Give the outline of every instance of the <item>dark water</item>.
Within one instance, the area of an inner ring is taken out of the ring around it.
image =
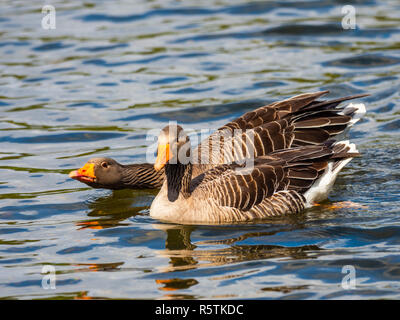
[[[234,299],[243,298],[314,299],[400,298],[400,97],[400,5],[398,1],[226,1],[51,1],[56,9],[56,30],[44,30],[41,26],[43,1],[9,1],[1,2],[0,24],[0,297],[21,299],[64,298]],[[145,162],[148,142],[146,135],[150,129],[162,128],[171,118],[196,132],[204,128],[215,128],[235,117],[264,103],[304,92],[330,89],[330,97],[369,92],[371,97],[363,99],[368,111],[366,117],[353,128],[349,136],[364,156],[353,160],[342,172],[327,203],[296,217],[268,220],[263,223],[226,226],[184,226],[160,223],[147,215],[155,191],[118,191],[94,190],[68,178],[68,172],[81,166],[92,156],[110,156],[123,163]],[[355,7],[357,28],[346,30],[341,27],[342,7],[345,3]],[[52,265],[56,272],[56,289],[42,289],[42,267]],[[344,265],[355,269],[356,287],[348,289],[342,285]],[[351,201],[352,205],[341,206],[341,201]]]

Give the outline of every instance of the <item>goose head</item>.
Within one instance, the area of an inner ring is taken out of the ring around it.
[[[158,171],[162,169],[166,164],[188,164],[190,161],[191,147],[189,138],[181,126],[175,125],[170,124],[162,129],[160,134],[158,138],[158,142],[157,157],[154,166],[155,170]]]
[[[122,178],[123,166],[113,159],[109,158],[91,158],[82,168],[70,172],[69,177],[84,183],[90,186],[100,188],[106,186],[110,187],[119,183]]]

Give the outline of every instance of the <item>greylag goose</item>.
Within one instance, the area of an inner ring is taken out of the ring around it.
[[[328,101],[315,101],[316,97],[326,92],[321,92],[300,96],[257,109],[228,124],[209,137],[208,142],[214,136],[214,149],[208,150],[206,159],[212,159],[211,164],[200,163],[205,168],[200,175],[193,177],[193,154],[203,155],[205,148],[203,143],[200,150],[191,153],[189,138],[181,127],[172,125],[166,127],[161,131],[158,141],[157,159],[154,167],[157,172],[165,168],[166,178],[150,209],[150,215],[158,219],[181,223],[226,223],[259,219],[278,215],[298,213],[316,203],[326,199],[340,170],[354,157],[359,155],[355,145],[345,141],[334,141],[340,139],[338,135],[359,120],[365,113],[365,106],[361,104],[351,104],[346,107],[338,107],[339,103],[355,96]],[[221,130],[248,129],[242,134],[225,140],[215,136]],[[247,156],[249,145],[253,152],[253,166],[249,168],[238,160]],[[243,143],[250,135],[254,136],[251,145]],[[231,142],[240,146],[233,149]]]
[[[299,213],[304,209],[326,198],[339,172],[353,157],[358,155],[355,145],[345,141],[338,142],[330,141],[321,144],[310,146],[295,147],[272,152],[268,155],[255,158],[252,170],[246,170],[243,164],[236,163],[219,165],[207,171],[192,179],[192,165],[190,161],[184,163],[180,162],[178,154],[184,146],[190,144],[188,137],[180,126],[166,126],[160,135],[158,152],[159,156],[155,165],[156,171],[165,167],[166,178],[159,193],[154,200],[150,209],[150,215],[155,218],[180,223],[224,223],[254,220],[278,215]],[[178,153],[163,151],[175,147]],[[168,163],[175,158],[177,163]],[[170,134],[178,131],[178,135]]]
[[[255,151],[257,156],[265,155],[277,149],[289,147],[288,141],[283,145],[280,131],[278,129],[282,122],[288,121],[294,123],[293,131],[294,137],[290,143],[290,147],[305,145],[311,145],[323,142],[343,132],[350,126],[356,122],[362,112],[355,107],[348,106],[345,113],[343,108],[336,108],[341,102],[365,96],[366,95],[356,95],[333,100],[321,101],[315,100],[329,91],[318,92],[299,95],[286,100],[276,102],[247,113],[221,127],[203,141],[193,150],[196,160],[192,168],[192,178],[218,165],[243,160],[246,156],[243,151],[237,148],[231,151],[227,146],[246,140],[246,136],[234,136],[234,130],[247,130],[246,132],[254,136],[257,147]],[[94,188],[119,189],[126,188],[136,189],[145,188],[160,188],[164,178],[164,170],[155,171],[153,165],[147,163],[127,165],[123,165],[110,158],[95,158],[90,160],[80,169],[71,171],[69,176]],[[216,138],[225,135],[219,144]]]

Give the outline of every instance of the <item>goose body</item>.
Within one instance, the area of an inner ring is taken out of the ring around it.
[[[167,126],[160,133],[157,160],[155,166],[156,170],[165,169],[166,178],[150,209],[150,214],[153,218],[181,223],[227,223],[241,221],[247,221],[285,214],[296,214],[327,197],[339,172],[358,152],[355,146],[347,141],[337,141],[344,132],[361,118],[365,112],[364,104],[351,104],[346,107],[338,107],[340,103],[356,96],[327,101],[316,101],[326,91],[298,96],[260,108],[241,117],[222,127],[189,156],[189,161],[180,161],[178,156],[183,149],[187,155],[191,143],[181,127]],[[249,144],[245,143],[249,135],[254,137],[251,143],[254,163],[250,170],[242,161],[248,156]],[[230,131],[236,130],[246,130],[243,134],[227,137],[224,142],[218,143],[221,139],[215,137],[221,130]],[[198,176],[193,175],[193,153],[201,159],[202,172]],[[206,146],[210,146],[213,139],[212,150],[206,150]]]
[[[245,170],[242,175],[234,170],[241,167],[235,164],[218,166],[200,175],[192,180],[186,178],[184,172],[188,172],[179,164],[165,165],[166,179],[159,193],[154,200],[150,209],[150,215],[157,219],[182,223],[225,223],[256,220],[274,216],[299,213],[305,209],[326,198],[340,170],[358,153],[354,145],[346,141],[334,143],[330,142],[315,146],[298,147],[293,149],[274,152],[269,155],[257,158],[253,169],[249,172]],[[174,174],[174,180],[182,182],[173,186],[167,180]]]

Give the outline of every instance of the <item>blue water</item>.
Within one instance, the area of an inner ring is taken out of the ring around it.
[[[400,97],[400,4],[397,0],[379,1],[346,1],[356,9],[356,29],[345,30],[341,26],[343,1],[201,1],[51,1],[56,10],[56,29],[42,30],[42,2],[10,1],[1,3],[0,21],[0,299],[87,299],[91,298],[200,299],[355,299],[400,299]],[[363,100],[368,113],[349,133],[363,156],[354,160],[341,172],[328,201],[297,216],[267,220],[263,223],[222,226],[185,226],[162,223],[148,216],[148,209],[157,191],[119,191],[95,190],[68,178],[68,172],[81,166],[92,156],[109,156],[123,163],[145,162],[149,144],[147,133],[174,120],[193,132],[219,127],[234,118],[263,104],[306,92],[330,90],[329,98],[361,93],[372,94]],[[56,273],[56,289],[44,289],[42,266],[52,266]],[[356,286],[349,288],[342,284],[346,277],[345,266],[353,267]]]

